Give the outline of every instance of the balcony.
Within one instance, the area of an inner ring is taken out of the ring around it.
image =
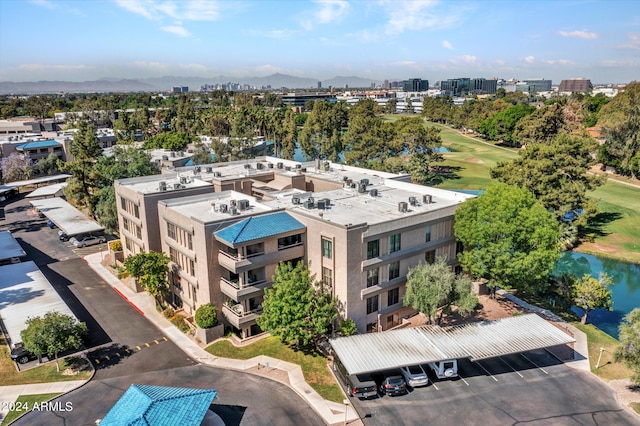
[[[233,327],[240,329],[248,327],[256,323],[256,318],[259,317],[262,311],[262,308],[256,309],[246,312],[244,312],[241,304],[230,306],[225,303],[222,307],[222,312],[225,317]]]
[[[238,281],[232,281],[222,277],[220,283],[221,292],[233,300],[238,301],[263,294],[264,289],[270,287],[272,283],[266,280],[262,280],[250,283],[251,284],[242,283]]]
[[[219,265],[231,272],[238,273],[246,271],[270,264],[277,264],[281,262],[304,257],[305,251],[304,244],[295,244],[280,248],[274,252],[258,252],[245,256],[239,254],[235,255],[220,250],[218,256],[218,261]]]

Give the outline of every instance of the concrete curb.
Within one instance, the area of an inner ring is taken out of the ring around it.
[[[145,292],[136,293],[111,274],[101,263],[104,253],[100,252],[83,257],[84,259],[93,270],[160,330],[189,356],[201,363],[214,367],[241,371],[253,374],[251,371],[247,371],[259,365],[268,365],[272,368],[287,372],[289,383],[289,387],[301,397],[328,425],[341,424],[345,421],[345,408],[346,412],[346,421],[350,422],[361,419],[351,405],[340,404],[325,400],[306,383],[301,369],[298,365],[262,355],[246,360],[239,360],[216,357],[207,352],[191,339],[175,327],[155,309],[155,300]],[[260,375],[262,377],[269,378],[268,376]]]

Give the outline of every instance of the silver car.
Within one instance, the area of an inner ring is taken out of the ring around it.
[[[91,235],[89,236],[81,237],[77,238],[73,238],[69,241],[72,241],[74,246],[80,248],[97,244],[105,243],[107,239],[103,236],[95,236]]]
[[[407,384],[412,387],[426,386],[430,383],[427,375],[424,370],[420,365],[415,365],[411,366],[402,367],[400,370],[405,379]]]

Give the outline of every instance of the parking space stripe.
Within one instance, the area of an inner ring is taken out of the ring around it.
[[[521,353],[520,355],[543,372],[548,375],[548,372],[541,367],[530,359],[525,355]]]
[[[499,380],[491,374],[484,366],[481,365],[479,361],[474,361],[475,363],[476,364],[482,368],[485,372],[497,382]]]
[[[458,376],[468,387],[469,385],[469,384],[459,373]]]
[[[439,390],[439,389],[433,380],[432,383],[433,387],[437,390]]]
[[[519,372],[505,360],[501,357],[498,357],[500,360],[508,366],[517,374],[522,378],[524,378],[524,376]]]

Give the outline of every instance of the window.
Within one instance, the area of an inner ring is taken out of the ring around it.
[[[366,313],[369,314],[373,313],[378,311],[378,295],[374,296],[366,299]]]
[[[376,241],[371,241],[367,243],[367,259],[371,259],[379,256],[379,240],[374,240]]]
[[[168,237],[174,240],[175,241],[177,240],[176,231],[176,225],[172,223],[168,222],[167,223],[167,229]]]
[[[322,269],[322,280],[327,289],[332,288],[333,286],[332,274],[332,270],[328,268],[324,267]]]
[[[426,228],[426,235],[425,242],[430,242],[431,240],[431,225],[427,225]]]
[[[464,251],[464,246],[462,242],[458,241],[456,243],[456,254],[458,254]]]
[[[367,271],[367,287],[369,287],[380,284],[379,283],[379,270],[380,269],[376,268]]]
[[[389,280],[391,280],[399,277],[400,273],[400,262],[398,261],[393,263],[389,264]]]
[[[399,288],[395,288],[393,289],[388,291],[387,296],[388,297],[387,306],[391,306],[397,304],[399,301]]]
[[[189,271],[191,276],[195,276],[195,264],[194,260],[190,259],[188,259],[189,265]]]
[[[332,259],[332,241],[324,238],[322,240],[322,247],[323,257],[330,259]]]
[[[170,260],[174,263],[178,265],[180,265],[179,256],[179,252],[178,254],[177,250],[172,247],[169,247],[169,254]]]
[[[435,250],[432,250],[425,253],[425,262],[429,264],[434,264],[435,262]]]
[[[197,293],[196,288],[195,286],[191,286],[192,295],[192,299],[195,305],[196,302],[197,304]]]
[[[401,248],[401,234],[394,234],[396,235],[391,235],[389,239],[389,253],[392,253],[400,250]]]
[[[278,250],[279,250],[292,246],[297,245],[302,243],[302,234],[296,234],[294,235],[289,236],[285,237],[282,237],[278,239]]]

